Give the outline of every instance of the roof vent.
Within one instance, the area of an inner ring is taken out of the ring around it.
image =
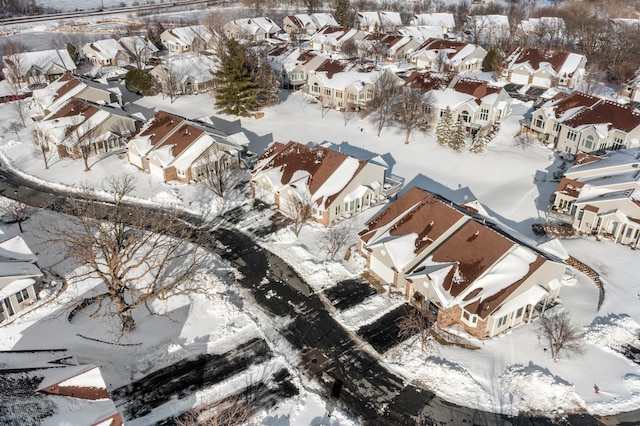
[[[476,232],[475,230],[474,236],[478,236],[480,231],[478,229]]]

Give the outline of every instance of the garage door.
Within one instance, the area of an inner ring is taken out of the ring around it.
[[[532,85],[538,87],[549,88],[550,86],[550,79],[545,77],[534,77],[532,81]]]
[[[394,283],[394,271],[385,265],[375,257],[371,257],[370,267],[371,271],[378,275],[384,281],[387,283]]]
[[[528,84],[529,76],[525,74],[512,73],[510,81],[515,84],[520,84],[524,85]]]
[[[163,181],[165,180],[164,175],[164,173],[162,167],[149,163],[149,168],[151,175],[157,177]]]
[[[143,170],[142,159],[140,156],[133,154],[130,152],[129,153],[129,159],[130,163],[134,165]]]

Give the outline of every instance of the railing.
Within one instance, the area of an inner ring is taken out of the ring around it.
[[[572,225],[574,221],[574,217],[572,215],[565,213],[562,212],[552,208],[547,211],[547,220],[550,221],[559,221],[559,222],[568,224]]]
[[[386,177],[384,181],[383,187],[380,194],[387,198],[391,197],[397,194],[401,190],[404,183],[404,179],[396,176],[392,176],[390,177]]]

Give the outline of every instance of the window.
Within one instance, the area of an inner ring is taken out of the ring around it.
[[[614,137],[613,145],[612,145],[611,149],[615,150],[619,150],[625,148],[624,141],[624,139],[620,137],[616,136],[617,137]]]
[[[27,289],[23,289],[21,292],[24,300],[28,300],[29,298],[29,294]]]
[[[469,113],[465,110],[464,110],[460,113],[459,117],[463,122],[468,123],[469,123],[471,118],[470,117]]]
[[[326,96],[330,96],[331,94],[331,89],[327,88],[325,88],[324,93]]]
[[[626,234],[626,238],[630,238],[632,234],[633,229],[632,228],[628,228]]]
[[[18,302],[18,303],[22,303],[24,299],[23,300],[22,294],[23,293],[20,292],[16,293],[16,298]]]
[[[315,82],[312,86],[312,92],[317,93],[321,92],[320,91],[319,85],[316,83]]]
[[[342,98],[343,96],[343,92],[341,91],[336,91],[335,96],[338,98]]]
[[[522,316],[524,308],[523,309],[522,307],[518,309],[516,313],[516,318],[520,318]]]
[[[584,147],[590,150],[592,149],[594,145],[593,141],[593,137],[592,135],[588,135],[585,139],[583,143]]]
[[[560,128],[560,123],[556,122],[557,123],[554,123],[553,127],[553,131],[557,133],[559,132]]]
[[[569,130],[567,133],[567,139],[571,141],[575,141],[577,138],[577,132],[574,130]]]
[[[462,313],[463,318],[467,321],[470,321],[470,314],[466,311],[463,310],[463,315]]]
[[[542,117],[538,116],[535,120],[534,123],[534,127],[538,128],[542,128],[543,124],[543,122]]]
[[[507,322],[507,317],[506,315],[500,318],[499,318],[497,327],[499,328],[504,326]]]
[[[338,215],[340,214],[340,210],[341,206],[339,205],[337,205],[335,209],[335,214]]]
[[[487,121],[489,118],[489,110],[487,109],[481,109],[479,115],[479,119],[482,121]]]

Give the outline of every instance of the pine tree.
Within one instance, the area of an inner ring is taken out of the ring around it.
[[[445,146],[449,145],[451,141],[452,137],[453,125],[453,117],[452,112],[449,107],[447,107],[437,126],[436,131],[437,141],[439,145]]]
[[[242,116],[249,116],[253,110],[259,107],[258,96],[261,90],[256,84],[251,77],[249,66],[247,65],[244,48],[236,39],[229,39],[226,44],[225,49],[220,58],[221,62],[220,68],[214,74],[216,105],[220,111],[225,113]]]
[[[66,49],[70,56],[73,62],[77,64],[79,59],[79,54],[76,48],[72,43],[68,43],[66,47]]]
[[[459,120],[456,125],[455,130],[449,143],[449,145],[453,150],[460,153],[465,146],[465,127],[463,121]]]
[[[335,5],[334,17],[338,23],[342,26],[346,27],[350,27],[351,22],[349,10],[350,10],[350,4],[349,0],[336,0]]]

